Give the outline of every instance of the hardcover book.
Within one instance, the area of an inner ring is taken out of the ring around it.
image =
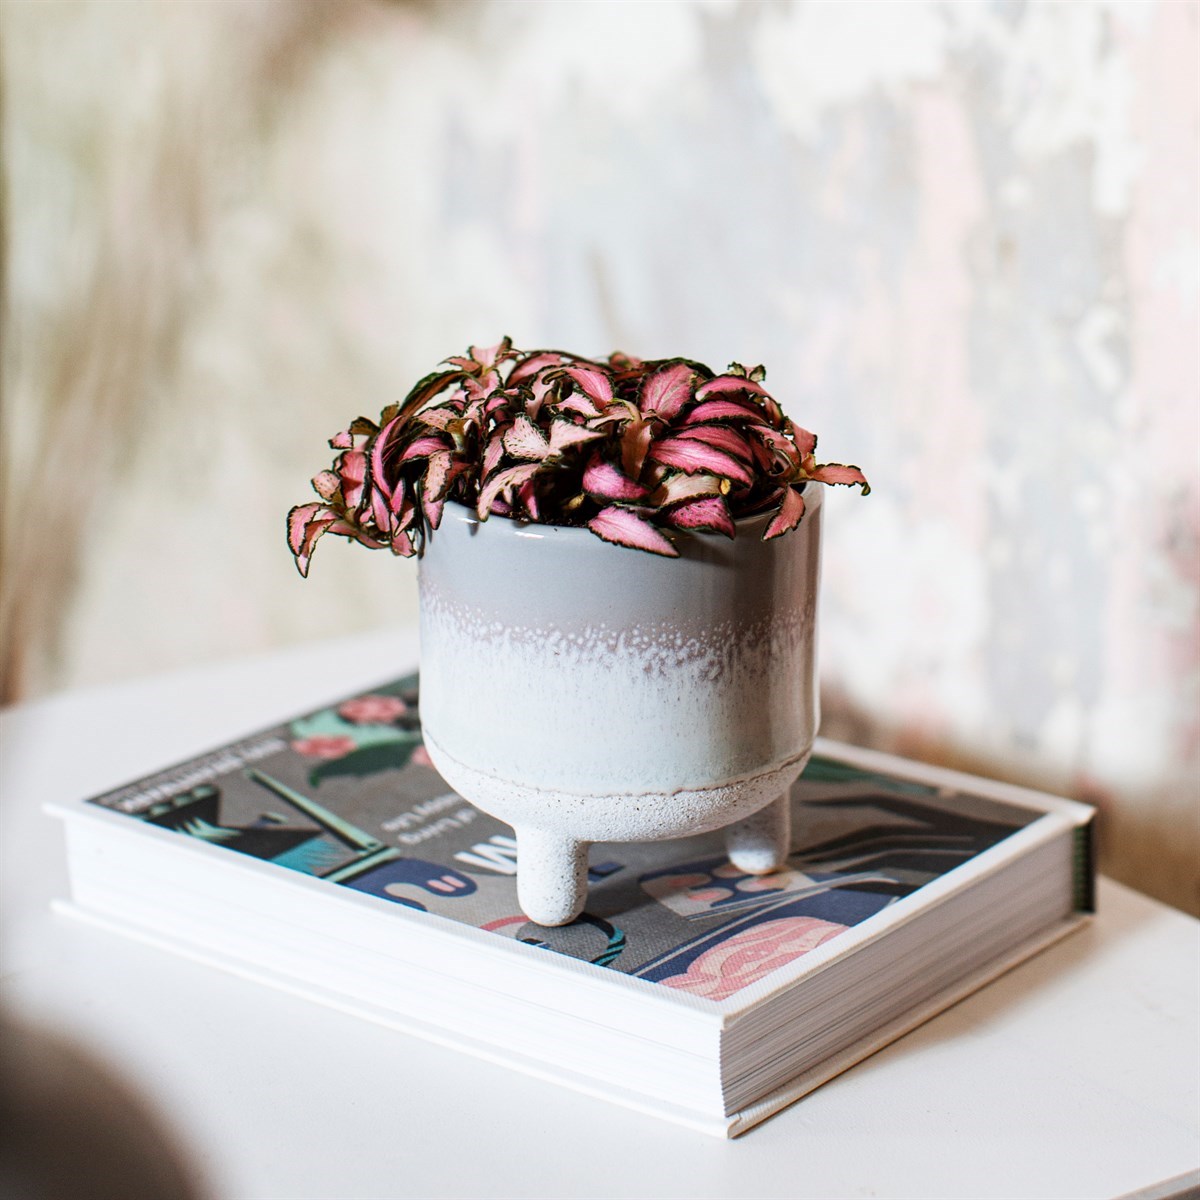
[[[543,928],[523,917],[516,898],[517,847],[512,830],[446,789],[421,747],[417,677],[412,675],[211,752],[92,800],[50,809],[66,823],[73,913],[375,1020],[720,1135],[737,1135],[1075,927],[1092,908],[1091,810],[1083,805],[821,741],[792,794],[794,842],[786,870],[749,877],[727,862],[720,832],[666,842],[594,846],[590,857],[588,910],[569,927]]]

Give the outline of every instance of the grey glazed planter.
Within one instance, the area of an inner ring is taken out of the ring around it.
[[[818,723],[815,645],[823,488],[808,487],[806,514],[797,530],[763,543],[764,517],[743,519],[733,540],[714,534],[676,534],[679,559],[666,558],[604,542],[586,529],[517,523],[496,516],[481,524],[469,509],[449,504],[420,561],[421,717],[427,752],[446,782],[472,803],[514,827],[518,844],[518,892],[523,912],[540,925],[564,925],[580,914],[586,901],[587,850],[590,843],[659,840],[726,827],[731,861],[746,872],[766,873],[781,865],[789,849],[787,793],[808,759]]]

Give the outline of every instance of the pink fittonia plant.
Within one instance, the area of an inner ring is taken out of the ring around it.
[[[471,507],[482,521],[493,515],[546,524],[585,526],[606,541],[667,556],[679,555],[665,530],[711,531],[733,537],[737,518],[770,513],[762,538],[772,539],[796,527],[804,514],[804,487],[810,482],[869,485],[858,467],[815,462],[816,436],[794,424],[762,386],[765,370],[732,364],[724,375],[687,359],[644,361],[616,353],[604,362],[548,350],[517,352],[507,338],[490,349],[473,348],[419,381],[402,403],[385,408],[378,423],[360,417],[329,442],[339,453],[332,466],[312,479],[320,501],[297,506],[288,514],[288,541],[303,576],[318,538],[329,532],[405,556],[420,553],[430,530],[438,528],[447,501]]]

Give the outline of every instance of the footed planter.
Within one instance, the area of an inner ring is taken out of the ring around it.
[[[521,906],[533,920],[551,925],[570,923],[585,905],[589,843],[663,839],[727,827],[730,858],[745,871],[765,873],[781,865],[789,846],[787,792],[807,760],[816,728],[814,648],[823,484],[870,486],[859,467],[816,461],[817,436],[793,422],[764,387],[765,368],[732,363],[723,374],[691,359],[587,358],[552,349],[520,351],[507,339],[448,358],[374,421],[360,416],[329,440],[338,456],[311,481],[318,498],[288,512],[288,544],[304,576],[315,546],[328,533],[420,561],[423,725],[429,755],[446,780],[468,799],[516,828],[519,845],[518,884]]]
[[[420,561],[422,726],[429,755],[444,779],[473,804],[514,826],[518,843],[518,886],[521,908],[543,926],[569,923],[586,905],[587,850],[591,843],[665,839],[726,827],[730,858],[742,870],[764,874],[782,865],[790,846],[788,791],[808,759],[817,725],[815,639],[823,488],[808,486],[804,519],[792,533],[763,542],[767,516],[740,519],[735,538],[687,531],[670,535],[681,556],[674,560],[605,542],[585,528],[519,523],[496,515],[481,524],[472,510],[450,502]]]

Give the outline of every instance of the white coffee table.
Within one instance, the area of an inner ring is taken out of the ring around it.
[[[4,1002],[16,1012],[68,1033],[119,1068],[175,1129],[214,1195],[222,1200],[395,1197],[1006,1197],[1161,1197],[1200,1194],[1200,922],[1102,879],[1096,921],[735,1142],[725,1143],[587,1098],[51,914],[50,900],[67,894],[60,827],[40,812],[42,802],[90,795],[347,692],[390,678],[417,661],[412,630],[330,642],[19,706],[0,715],[0,902]]]

